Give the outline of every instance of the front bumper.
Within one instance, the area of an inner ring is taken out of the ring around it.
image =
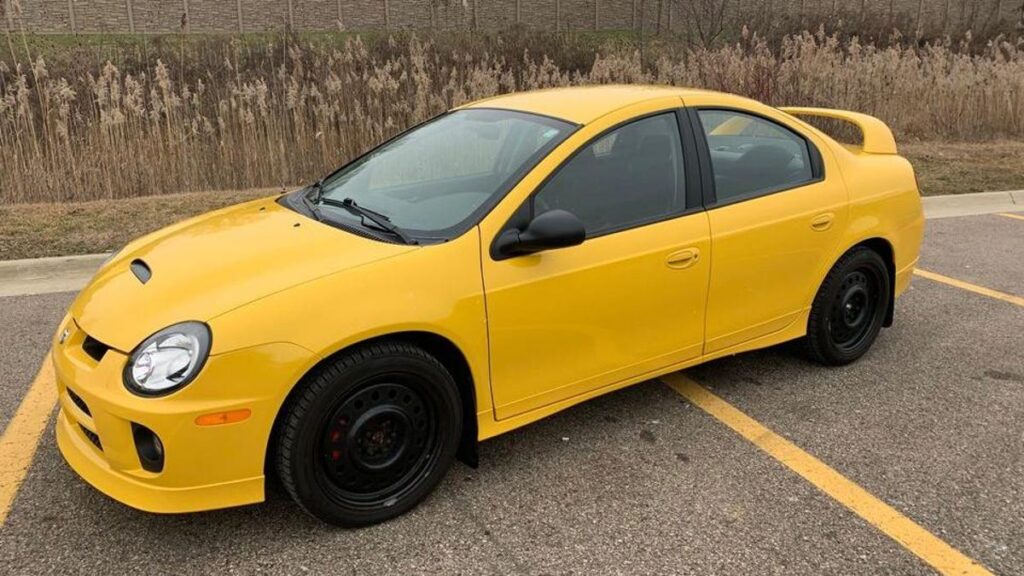
[[[61,453],[71,468],[96,489],[119,502],[143,511],[157,513],[181,513],[208,510],[260,502],[264,500],[264,477],[260,476],[226,483],[178,487],[159,486],[138,475],[138,471],[121,471],[114,469],[94,447],[71,417],[62,408],[58,415],[56,430],[57,443]]]
[[[259,502],[264,499],[264,459],[274,419],[289,390],[313,361],[311,353],[293,344],[275,343],[211,356],[195,381],[167,397],[145,398],[129,393],[120,379],[127,356],[110,348],[98,360],[83,349],[84,333],[68,318],[62,325],[70,331],[64,342],[54,341],[53,356],[60,409],[56,430],[58,447],[71,468],[97,489],[120,502],[145,511],[161,513],[193,512]],[[151,429],[163,444],[164,460],[160,472],[144,470],[132,431],[133,423]],[[202,415],[240,409],[252,410],[244,421],[219,425],[198,425],[195,419]]]

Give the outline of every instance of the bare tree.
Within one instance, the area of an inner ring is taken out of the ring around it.
[[[1001,20],[1002,13],[1003,0],[996,0],[993,9],[990,13],[986,27],[987,28],[994,24],[998,26]]]
[[[726,28],[726,16],[730,0],[675,0],[680,7],[681,11],[686,17],[689,26],[696,34],[697,39],[703,47],[708,47],[720,37]]]
[[[11,33],[13,25],[11,13],[8,8],[6,0],[0,0],[0,18],[3,18],[5,22],[5,33],[6,39],[11,55],[11,61],[13,66],[17,61],[14,46],[11,37]]]
[[[744,12],[743,0],[736,0],[735,8],[731,11],[735,16],[734,21],[734,25],[737,29],[743,25],[747,24],[745,18],[746,16]]]

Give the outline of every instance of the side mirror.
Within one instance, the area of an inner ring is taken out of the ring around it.
[[[495,243],[495,252],[505,258],[548,250],[578,245],[584,241],[586,235],[583,223],[573,214],[564,210],[551,210],[536,216],[527,226],[525,230],[509,229],[502,233]]]

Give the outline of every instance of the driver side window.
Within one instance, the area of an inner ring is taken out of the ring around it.
[[[551,210],[560,209],[570,212],[581,220],[589,238],[669,218],[685,209],[684,171],[679,129],[675,113],[670,112],[635,121],[607,133],[583,148],[550,179],[533,198],[533,214],[538,215]]]
[[[798,186],[813,180],[813,169],[807,142],[801,137],[784,127],[763,118],[730,110],[699,110],[698,114],[708,143],[715,183],[716,202],[720,203],[757,196],[769,192]]]

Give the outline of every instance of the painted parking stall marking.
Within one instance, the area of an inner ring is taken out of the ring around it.
[[[57,396],[52,363],[47,356],[31,386],[0,438],[0,527],[4,524],[14,499],[32,463],[41,437],[46,428],[57,401]]]
[[[1016,296],[953,278],[936,273],[920,269],[915,269],[914,274],[921,277],[978,294],[1010,303],[1019,306],[1024,307],[1024,297]]]
[[[730,428],[832,498],[865,520],[943,574],[992,574],[979,563],[963,554],[841,474],[681,373],[675,373],[660,378],[687,400]]]

